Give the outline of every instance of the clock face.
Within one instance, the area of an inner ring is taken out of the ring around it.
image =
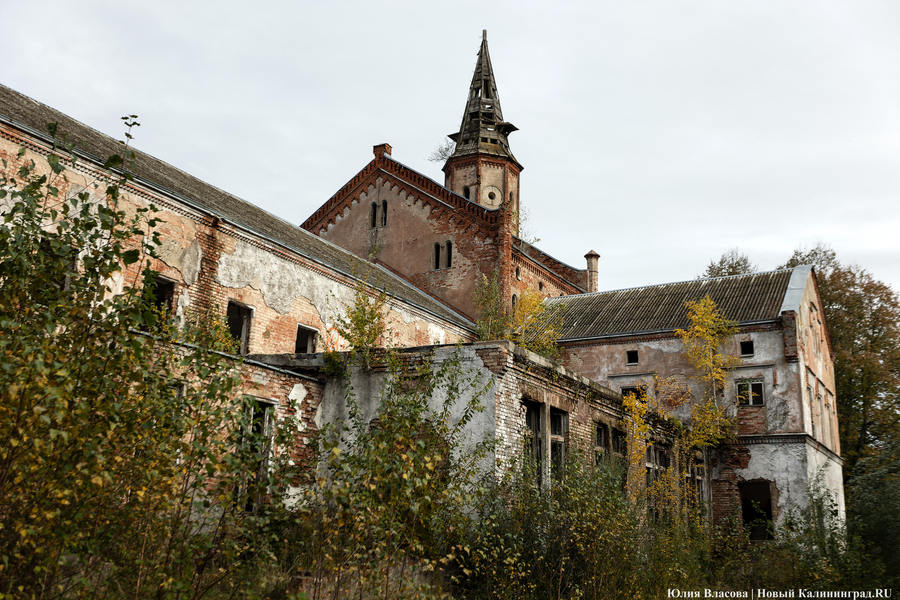
[[[502,194],[500,189],[495,186],[487,186],[482,193],[483,196],[482,201],[483,205],[490,208],[496,208],[500,206],[502,199]]]

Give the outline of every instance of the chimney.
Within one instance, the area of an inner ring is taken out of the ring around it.
[[[390,145],[386,143],[380,144],[373,147],[373,151],[376,159],[384,158],[384,155],[391,156],[391,151],[392,149]]]
[[[584,256],[587,262],[586,283],[585,287],[588,293],[599,291],[599,286],[598,259],[601,256],[592,250]]]

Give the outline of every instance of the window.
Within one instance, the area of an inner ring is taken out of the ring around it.
[[[451,268],[452,264],[452,242],[448,241],[446,243],[446,268]]]
[[[753,356],[754,354],[754,344],[752,340],[746,341],[740,341],[740,347],[741,355],[742,357]]]
[[[172,310],[172,303],[174,296],[175,286],[174,282],[159,277],[159,274],[154,272],[152,276],[147,278],[144,283],[144,288],[147,294],[146,298],[156,314],[164,318],[168,316]]]
[[[534,473],[537,485],[540,486],[542,482],[542,444],[541,421],[540,417],[541,407],[539,404],[532,402],[522,402],[525,409],[525,422],[526,426],[525,449],[525,457]]]
[[[653,484],[668,468],[669,464],[668,450],[655,444],[647,449],[645,468],[646,468],[646,481],[648,486]]]
[[[517,305],[517,300],[518,302],[517,296],[513,293],[511,300],[512,311],[515,312]]]
[[[563,477],[565,464],[566,444],[566,439],[568,431],[568,413],[557,409],[551,409],[550,416],[550,453],[551,473],[554,479],[559,480]]]
[[[768,540],[772,522],[772,507],[770,486],[768,481],[762,480],[738,483],[741,500],[741,514],[744,525],[750,529],[750,540]]]
[[[620,392],[623,398],[631,394],[635,395],[638,399],[642,396],[643,388],[639,387],[620,387]]]
[[[763,387],[763,383],[759,381],[741,381],[736,383],[737,389],[738,404],[741,406],[756,406],[764,404]]]
[[[294,353],[301,354],[314,353],[315,351],[316,331],[298,324]]]
[[[271,451],[271,439],[274,410],[273,404],[250,397],[245,398],[247,414],[242,433],[242,449],[245,454],[248,468],[243,495],[244,511],[253,512],[260,503],[267,487],[265,483],[267,474],[269,455]]]
[[[384,227],[387,225],[387,202],[388,201],[384,200],[381,205],[382,210],[381,221],[381,226]]]
[[[542,281],[539,281],[538,286],[539,291],[543,291],[544,287],[544,285]]]
[[[464,186],[463,189],[463,196],[467,199],[471,199],[470,196],[470,190],[469,186]]]
[[[595,466],[601,463],[609,446],[609,431],[607,426],[603,423],[597,422],[595,425],[594,448],[595,458]]]
[[[433,266],[434,270],[440,269],[440,262],[441,248],[440,244],[436,243],[434,245]]]
[[[377,204],[373,202],[371,205],[370,224],[370,228],[375,228],[377,225]]]
[[[521,280],[521,275],[520,268],[518,267],[516,267],[515,272],[515,276],[517,280]]]
[[[238,344],[238,354],[246,354],[248,350],[248,345],[252,312],[250,308],[229,300],[226,316],[229,329],[231,336]]]
[[[623,455],[627,454],[627,437],[624,431],[617,429],[613,429],[611,441],[612,443],[612,452],[616,454]]]
[[[627,350],[626,353],[626,364],[631,365],[638,364],[638,350]]]

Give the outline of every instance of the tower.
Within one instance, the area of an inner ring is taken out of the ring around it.
[[[511,153],[507,137],[512,132],[518,130],[515,126],[503,120],[499,97],[488,50],[486,30],[484,30],[464,114],[459,131],[448,136],[456,143],[455,150],[443,167],[446,187],[472,201],[491,209],[507,208],[513,215],[518,215],[519,197],[519,178],[522,167]]]

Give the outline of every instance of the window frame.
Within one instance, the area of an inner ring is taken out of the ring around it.
[[[735,390],[737,405],[741,407],[765,406],[765,382],[761,379],[742,379],[735,382]],[[753,387],[759,386],[758,402],[755,401],[756,396]],[[747,394],[742,394],[741,389],[742,386],[747,386]]]

